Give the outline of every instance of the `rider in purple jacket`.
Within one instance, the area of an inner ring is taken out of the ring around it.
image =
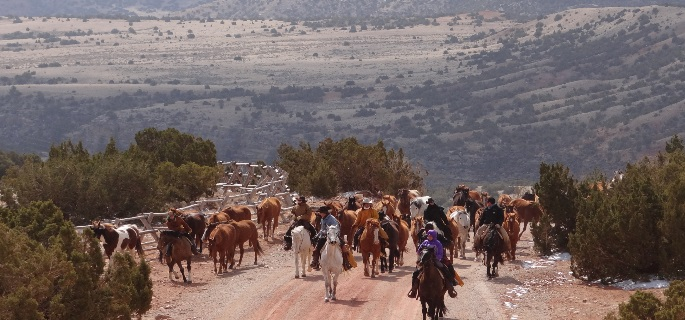
[[[420,253],[423,248],[433,247],[436,258],[435,262],[436,266],[443,274],[447,279],[445,283],[448,289],[450,297],[454,298],[458,295],[454,289],[456,282],[454,273],[452,273],[453,269],[449,268],[444,264],[442,262],[444,255],[443,246],[437,238],[437,230],[428,230],[427,235],[427,239],[423,241],[417,250],[417,254]],[[418,269],[413,272],[412,281],[412,287],[407,297],[416,298],[419,285],[419,281],[418,277],[422,269]]]

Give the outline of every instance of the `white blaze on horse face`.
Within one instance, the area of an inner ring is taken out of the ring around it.
[[[374,231],[374,244],[378,244],[379,242],[379,232],[378,228],[375,228]]]

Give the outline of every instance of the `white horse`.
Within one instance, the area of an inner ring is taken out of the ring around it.
[[[431,196],[424,196],[422,197],[417,197],[413,199],[410,203],[410,215],[411,219],[413,219],[417,217],[423,217],[425,211],[427,207],[428,206],[427,201],[430,197]]]
[[[339,241],[339,230],[338,226],[328,226],[326,243],[322,250],[321,254],[320,263],[325,283],[325,295],[324,299],[326,303],[332,300],[336,300],[336,293],[338,276],[342,273],[343,269],[342,265],[343,261],[342,252]]]
[[[466,243],[469,239],[469,232],[468,232],[470,225],[470,216],[466,210],[460,210],[452,213],[450,217],[452,219],[458,223],[457,229],[459,233],[458,236],[459,241],[455,244],[457,248],[460,253],[460,256],[463,260],[465,257],[465,251]]]
[[[302,277],[306,277],[305,267],[309,266],[311,258],[312,254],[312,246],[310,236],[308,230],[303,227],[305,226],[298,226],[292,230],[292,237],[293,251],[295,258],[295,278],[299,278],[300,276],[299,268],[301,267]],[[312,268],[308,267],[307,271],[311,272]]]

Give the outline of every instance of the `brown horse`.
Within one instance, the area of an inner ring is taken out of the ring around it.
[[[198,252],[202,253],[203,244],[203,240],[202,240],[206,226],[206,219],[203,213],[195,213],[193,214],[183,214],[182,219],[188,224],[191,229],[190,235],[195,239],[195,244],[198,249]]]
[[[377,219],[369,218],[366,222],[365,228],[360,238],[359,242],[364,265],[364,275],[369,277],[369,264],[371,264],[371,279],[376,277],[381,248],[379,232],[381,227],[379,222]],[[369,259],[371,255],[373,259]]]
[[[257,228],[255,223],[250,220],[242,220],[244,221],[231,222],[230,224],[236,228],[237,232],[236,243],[239,247],[240,251],[240,257],[237,266],[241,266],[244,251],[243,242],[249,242],[249,246],[253,246],[255,254],[254,265],[257,265],[257,256],[264,253],[259,243],[258,238],[258,233]]]
[[[515,212],[509,212],[505,212],[505,219],[502,226],[507,233],[510,241],[510,250],[506,252],[507,256],[510,260],[517,260],[515,255],[516,251],[516,246],[519,239],[519,234],[520,224],[518,216]]]
[[[398,211],[395,203],[388,199],[382,199],[381,202],[383,208],[384,206],[386,216],[388,217],[397,223],[401,220],[401,216]]]
[[[224,223],[228,223],[233,221],[229,215],[227,213],[223,212],[218,212],[212,215],[211,215],[207,221],[207,225],[205,229],[205,231],[202,237],[202,240],[205,241],[210,236],[211,232],[215,229],[218,224]]]
[[[523,233],[526,229],[527,225],[529,222],[537,224],[543,213],[542,209],[539,203],[526,200],[522,199],[516,199],[512,201],[511,200],[510,205],[513,209],[518,215],[521,222],[523,222],[523,228],[520,232],[518,237],[520,238]]]
[[[340,225],[340,233],[343,238],[348,242],[352,241],[354,235],[354,231],[352,227],[357,217],[355,211],[343,209],[342,205],[339,201],[335,200],[328,201],[324,201],[324,205],[331,209],[331,214],[339,221]]]
[[[398,200],[397,208],[400,212],[401,218],[410,223],[408,218],[411,214],[410,209],[411,201],[415,198],[420,196],[420,193],[416,190],[400,189],[397,196]]]
[[[499,235],[495,229],[493,236],[489,237],[490,232],[494,227],[494,223],[490,225],[486,225],[480,226],[474,239],[474,251],[476,251],[477,256],[482,252],[484,253],[483,262],[487,267],[487,275],[489,279],[498,276],[498,263],[504,264],[504,261],[501,254],[507,252],[507,244]]]
[[[267,239],[270,231],[272,240],[274,237],[275,230],[278,225],[278,221],[281,210],[281,203],[279,199],[275,197],[270,197],[265,199],[256,207],[257,215],[257,223],[262,225],[264,239]]]
[[[228,271],[226,269],[233,269],[234,265],[234,258],[237,234],[237,231],[233,225],[229,224],[220,224],[213,230],[208,239],[208,243],[209,255],[213,258],[214,264],[214,272],[218,275]],[[219,256],[219,268],[217,272],[217,253]],[[227,260],[230,260],[230,266],[228,266]]]
[[[399,236],[398,243],[399,255],[397,263],[398,266],[403,266],[403,256],[404,252],[408,252],[407,244],[408,242],[410,232],[407,223],[402,219],[399,223]]]
[[[509,204],[512,200],[511,196],[510,196],[506,194],[501,194],[498,199],[497,202],[497,204],[501,207],[505,207],[509,205]]]
[[[432,247],[421,250],[418,263],[422,267],[422,271],[419,276],[419,287],[418,294],[422,307],[423,320],[425,320],[427,315],[432,319],[437,319],[442,316],[447,312],[444,301],[444,296],[447,290],[439,270],[436,266],[435,255]]]
[[[235,205],[237,206],[232,206],[224,209],[222,212],[226,213],[230,218],[236,221],[251,220],[252,216],[252,213],[248,206],[241,205]]]
[[[410,232],[413,242],[415,246],[415,250],[418,250],[419,242],[419,234],[420,232],[424,227],[425,226],[422,215],[411,220],[411,225]]]
[[[192,283],[191,264],[193,254],[191,249],[191,245],[189,240],[183,236],[179,237],[176,236],[174,231],[166,230],[161,232],[157,248],[159,251],[159,262],[163,264],[162,259],[164,258],[169,270],[169,279],[173,282],[172,274],[175,279],[179,279],[178,274],[174,271],[173,266],[177,265],[181,272],[181,274],[185,283]],[[171,254],[167,256],[164,253],[167,244],[171,246]],[[186,261],[188,274],[187,277],[181,264],[182,261]]]

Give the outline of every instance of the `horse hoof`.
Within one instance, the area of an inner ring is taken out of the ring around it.
[[[389,269],[388,273],[392,273],[394,271],[390,270]]]
[[[329,302],[329,298],[325,298],[324,300],[325,302]]]
[[[303,278],[306,277],[306,274],[303,274],[302,276]]]
[[[336,299],[337,301],[336,297],[332,297],[331,300],[335,301]]]
[[[295,275],[295,278],[298,279],[301,277],[299,275]]]
[[[375,278],[376,276],[377,275],[373,274],[372,273],[371,278]]]

